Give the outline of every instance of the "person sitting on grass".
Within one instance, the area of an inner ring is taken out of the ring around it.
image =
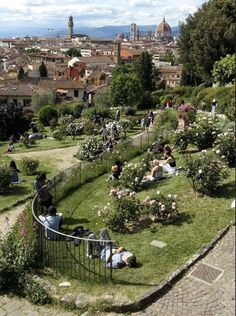
[[[163,169],[160,165],[160,163],[157,159],[153,160],[152,164],[151,175],[145,176],[143,179],[145,183],[147,181],[145,180],[152,181],[162,179],[164,177],[163,173]]]
[[[168,173],[171,174],[175,173],[176,169],[176,163],[175,159],[169,151],[167,151],[166,154],[166,159],[160,162],[160,165],[163,169],[163,171]]]
[[[18,177],[18,173],[21,171],[17,168],[16,164],[17,163],[13,160],[12,159],[9,165],[9,167],[11,171],[11,183],[20,183],[23,181]]]
[[[169,147],[171,146],[165,145],[163,149],[164,156],[160,159],[164,160],[168,158],[167,156],[168,152],[170,154],[172,154],[173,150],[173,148]]]
[[[88,237],[88,251],[87,255],[89,258],[93,258],[95,250],[99,256],[100,259],[104,262],[105,266],[105,267],[109,268],[111,267],[114,269],[118,268],[122,268],[126,266],[131,267],[135,267],[136,265],[136,258],[134,254],[129,251],[126,250],[122,247],[116,247],[109,242],[104,242],[106,241],[110,241],[111,239],[108,232],[106,228],[105,228],[101,230],[100,235],[100,243],[97,239],[96,235],[92,232]]]
[[[61,231],[62,221],[62,213],[57,213],[57,210],[55,206],[50,206],[48,209],[48,214],[46,215],[39,215],[39,218],[42,222],[46,228],[45,229],[45,236],[46,238],[51,240],[55,240],[59,239],[59,235],[47,229],[48,228],[50,228],[58,232]]]
[[[119,180],[122,170],[121,162],[118,160],[117,159],[114,163],[114,164],[111,168],[112,174],[109,178],[109,180]]]

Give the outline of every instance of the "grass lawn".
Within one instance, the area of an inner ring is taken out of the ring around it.
[[[157,222],[155,230],[148,228],[138,233],[130,234],[125,234],[111,233],[112,239],[117,240],[119,244],[134,252],[138,260],[138,267],[135,269],[126,268],[119,270],[114,270],[113,274],[114,280],[113,284],[102,285],[82,283],[75,280],[71,280],[72,284],[70,291],[84,291],[96,295],[107,293],[114,293],[116,297],[126,299],[133,299],[154,285],[158,285],[162,281],[198,251],[202,246],[210,241],[216,234],[221,229],[228,224],[232,219],[235,213],[230,208],[231,203],[234,196],[234,170],[230,169],[230,177],[226,179],[223,185],[214,197],[199,196],[195,196],[189,182],[186,178],[183,172],[176,176],[158,182],[154,182],[138,193],[141,198],[154,194],[159,190],[165,194],[177,194],[180,216],[179,220],[173,224],[164,225]],[[71,229],[78,225],[82,225],[87,228],[96,232],[105,225],[97,215],[97,211],[105,205],[111,198],[108,196],[109,188],[106,182],[108,175],[104,175],[80,187],[79,189],[68,196],[58,204],[58,210],[64,214],[64,228]],[[162,249],[150,246],[150,242],[155,239],[167,243],[167,247]],[[178,166],[183,165],[182,156],[175,154]],[[57,284],[58,280],[51,277]],[[95,204],[98,208],[94,208]]]
[[[30,195],[34,193],[33,183],[36,177],[35,175],[31,176],[27,176],[22,173],[19,173],[19,177],[25,180],[25,181],[18,185],[15,185],[11,187],[7,193],[3,194],[0,195],[0,214],[3,209],[11,207],[14,204],[18,201],[24,199]],[[53,166],[53,162],[47,163],[46,159],[42,160],[44,161],[40,161],[40,166],[39,164],[38,172],[42,171],[46,172],[48,178],[50,178],[54,176],[58,171]],[[0,156],[0,164],[4,163],[8,165],[11,159],[11,157],[7,156]],[[20,170],[20,165],[19,167],[17,163],[17,165]]]
[[[32,144],[30,148],[26,148],[23,143],[20,142],[15,144],[14,143],[15,151],[14,153],[23,153],[27,152],[40,151],[58,148],[62,148],[77,145],[80,140],[84,138],[84,136],[78,137],[77,138],[73,140],[70,135],[66,137],[61,141],[59,141],[54,139],[46,138],[39,140],[36,141],[36,144]],[[1,153],[5,153],[7,150],[9,141],[4,141],[6,142],[1,142]]]

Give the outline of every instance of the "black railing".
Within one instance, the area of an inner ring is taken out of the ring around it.
[[[101,245],[101,240],[91,239],[73,236],[56,231],[45,226],[39,218],[42,210],[38,200],[37,194],[32,201],[32,212],[34,220],[37,222],[37,234],[39,250],[44,265],[53,269],[57,273],[81,280],[93,280],[99,282],[105,282],[112,279],[112,267],[106,268],[104,262],[100,260],[99,253],[92,252],[92,254],[88,252],[88,243],[92,241],[94,245],[93,249],[99,249]],[[93,162],[81,162],[76,165],[61,172],[52,179],[50,188],[55,204],[64,197],[72,190],[77,188],[84,183],[101,175],[110,170],[114,157],[110,154],[105,153]],[[154,134],[145,133],[135,137],[125,151],[120,153],[122,160],[129,160],[133,157],[137,148],[143,151],[147,148],[154,139]],[[103,247],[112,250],[113,241],[109,240],[102,240]]]

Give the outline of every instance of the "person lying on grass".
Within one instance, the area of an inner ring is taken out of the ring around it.
[[[109,242],[103,242],[106,241],[112,240],[111,239],[106,228],[103,228],[100,234],[100,242],[98,242],[96,235],[92,232],[87,238],[92,240],[88,242],[88,251],[87,255],[89,258],[93,258],[94,249],[95,250],[96,250],[99,257],[104,263],[105,267],[109,268],[111,267],[114,269],[118,268],[122,268],[126,266],[131,267],[135,267],[136,265],[136,258],[134,254],[129,251],[126,250],[122,247],[116,247]]]

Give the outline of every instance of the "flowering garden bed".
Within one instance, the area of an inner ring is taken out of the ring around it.
[[[173,220],[149,217],[148,225],[144,225],[143,215],[138,218],[139,223],[137,231],[134,224],[136,215],[124,226],[131,228],[132,234],[126,230],[111,232],[111,237],[123,246],[134,252],[138,260],[138,268],[116,270],[113,275],[115,284],[107,285],[105,292],[112,293],[125,299],[133,299],[152,286],[160,283],[201,248],[205,244],[209,242],[211,238],[233,218],[233,211],[229,209],[234,195],[234,170],[230,168],[230,176],[224,182],[222,187],[211,197],[195,194],[189,180],[183,172],[176,176],[160,181],[154,182],[140,190],[135,194],[130,191],[128,195],[132,194],[141,202],[146,201],[150,208],[155,203],[153,197],[158,198],[157,190],[167,199],[170,193],[172,198],[176,195],[178,210],[178,216]],[[107,182],[108,175],[104,175],[85,185],[59,203],[58,208],[64,215],[64,226],[71,231],[78,224],[96,232],[104,226],[108,218],[101,215],[106,205],[108,214],[116,196],[108,196],[113,194]],[[80,284],[76,281],[72,281],[72,287],[93,293],[95,295],[102,291],[99,285]],[[152,240],[160,240],[167,244],[167,248],[161,249],[149,245]],[[183,165],[184,161],[181,155],[175,154],[178,165]],[[161,206],[157,201],[157,210],[161,212]],[[138,163],[141,158],[137,158],[133,162]],[[71,211],[76,209],[71,219]]]

